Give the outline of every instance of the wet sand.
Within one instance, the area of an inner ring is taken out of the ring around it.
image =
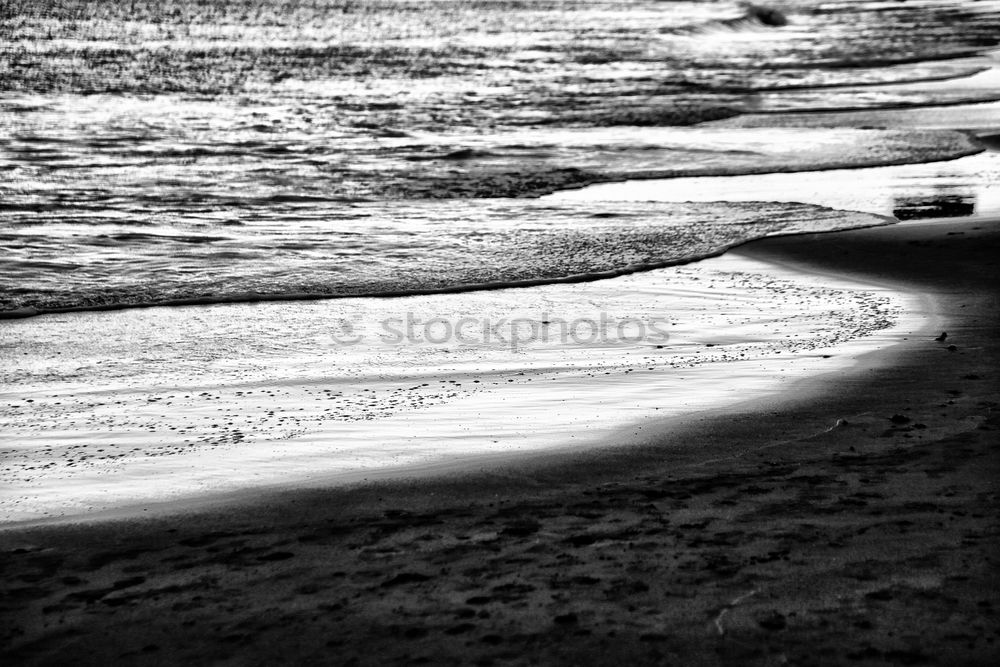
[[[88,515],[165,511],[249,489],[348,486],[374,477],[411,476],[414,470],[467,468],[483,458],[504,459],[540,451],[575,450],[623,441],[622,426],[641,434],[666,419],[780,392],[796,379],[851,366],[859,355],[896,343],[928,326],[922,296],[879,285],[814,275],[731,253],[703,261],[585,283],[402,298],[222,305],[49,315],[0,325],[0,350],[18,350],[0,363],[0,526]],[[345,344],[337,344],[330,332],[341,321],[352,328]],[[457,337],[425,324],[464,322]],[[404,339],[403,317],[414,324]],[[861,224],[884,220],[862,215]]]
[[[992,664],[1000,655],[997,516],[1000,473],[996,442],[999,221],[974,218],[756,241],[734,252],[808,271],[844,275],[920,289],[930,297],[946,337],[921,336],[861,359],[855,367],[805,381],[782,395],[669,422],[639,445],[487,465],[480,471],[328,491],[265,494],[190,514],[2,531],[4,593],[0,619],[5,664],[272,664],[279,661],[342,664],[428,663],[751,664]]]

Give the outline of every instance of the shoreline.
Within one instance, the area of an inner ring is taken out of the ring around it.
[[[125,358],[147,348],[171,350],[157,365],[112,374],[122,389],[114,410],[128,416],[80,424],[80,412],[107,410],[105,392],[100,367],[92,367],[97,379],[35,384],[19,396],[35,421],[11,417],[0,531],[36,525],[79,523],[190,511],[303,488],[350,487],[372,482],[468,472],[484,465],[528,464],[536,457],[574,456],[609,442],[631,441],[746,402],[783,394],[798,378],[823,376],[928,327],[928,310],[918,294],[863,279],[822,276],[734,252],[691,267],[652,272],[578,289],[538,288],[533,309],[521,313],[540,321],[560,320],[619,313],[669,321],[669,340],[652,337],[594,342],[538,339],[513,350],[484,341],[477,349],[464,334],[460,347],[380,346],[374,333],[355,328],[360,344],[328,353],[317,347],[299,363],[300,339],[287,332],[275,362],[248,347],[242,364],[223,375],[206,371],[197,384],[184,384],[190,373],[165,375],[161,372],[200,354],[197,348],[173,347],[170,342],[225,329],[219,318],[234,318],[258,338],[269,338],[260,321],[280,321],[307,341],[335,315],[360,322],[385,321],[385,314],[365,301],[347,302],[333,313],[319,304],[293,321],[280,306],[254,313],[228,307],[201,311],[195,332],[184,328],[166,310],[148,319],[83,317],[23,331],[27,351],[52,338],[77,340],[76,357],[85,361],[95,353]],[[500,312],[498,304],[521,304],[522,295],[513,291],[496,297],[410,301],[406,312],[448,319],[451,312]],[[157,338],[124,348],[106,348],[87,333],[99,318],[112,337],[141,328],[157,329]],[[409,396],[401,413],[369,414],[375,394],[358,406],[348,397],[359,392],[377,392],[386,408]],[[220,424],[242,437],[228,446],[187,438],[214,436]],[[266,424],[291,419],[302,430],[287,437]],[[344,376],[336,368],[373,365],[378,375]],[[270,409],[264,423],[246,418],[260,412],[262,392]],[[76,435],[51,428],[66,420],[79,429]],[[246,372],[263,364],[278,364],[258,376]],[[400,360],[386,366],[387,353]]]
[[[331,301],[357,299],[374,299],[385,300],[419,296],[429,296],[445,294],[459,294],[539,287],[550,285],[563,285],[596,282],[629,275],[697,263],[724,255],[746,244],[757,240],[812,232],[789,231],[770,234],[724,246],[706,254],[687,256],[663,261],[629,265],[616,269],[575,274],[550,278],[525,279],[491,283],[477,283],[445,287],[349,294],[304,293],[211,297],[201,297],[186,299],[175,299],[145,303],[127,303],[45,309],[27,307],[4,311],[0,311],[0,320],[17,320],[52,315],[77,313],[110,312],[137,309],[197,307],[211,305],[232,305],[305,301]],[[895,224],[895,218],[874,213],[871,217],[880,218],[882,222],[873,222],[868,226],[879,226]],[[834,233],[843,229],[835,229],[816,233]],[[830,211],[841,212],[837,208],[819,207]]]
[[[237,8],[182,0],[171,12],[147,1],[82,17],[72,6],[15,10],[5,26],[20,50],[0,54],[14,88],[4,95],[6,258],[0,270],[0,468],[0,665],[523,665],[852,665],[1000,665],[1000,42],[1000,3],[961,0],[891,7],[807,2],[788,7],[638,0],[624,9],[600,4],[346,2]]]
[[[70,654],[80,664],[142,661],[159,652],[198,664],[229,658],[406,662],[426,655],[443,664],[530,655],[542,660],[657,663],[673,658],[693,664],[798,662],[860,664],[912,661],[988,664],[1000,654],[995,567],[998,458],[991,445],[997,427],[997,256],[1000,234],[996,219],[923,221],[827,234],[764,239],[731,251],[801,269],[900,283],[934,297],[949,336],[943,342],[916,337],[852,368],[797,383],[796,391],[695,417],[681,427],[626,448],[617,443],[573,457],[560,453],[444,478],[394,481],[348,489],[263,494],[243,507],[122,522],[4,530],[9,655],[27,664],[56,664]],[[122,642],[113,647],[100,639],[114,635]]]

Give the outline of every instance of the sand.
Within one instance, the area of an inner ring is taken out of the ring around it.
[[[0,350],[17,350],[0,361],[0,526],[108,513],[176,511],[176,503],[212,502],[218,494],[266,489],[343,486],[389,475],[412,477],[414,469],[470,467],[485,457],[507,460],[533,452],[622,444],[651,427],[663,430],[663,420],[779,392],[795,379],[853,365],[858,355],[894,344],[928,325],[919,293],[815,274],[731,253],[695,263],[584,283],[401,298],[159,308],[44,316],[0,326]],[[480,319],[464,320],[460,341],[420,322],[459,323],[472,312]],[[334,345],[329,334],[338,321],[351,325],[352,344]],[[403,338],[403,317],[415,323],[405,341],[385,337],[389,321]]]
[[[636,664],[993,664],[1000,655],[997,513],[997,442],[998,220],[972,220],[923,223],[753,242],[735,252],[809,271],[852,276],[925,291],[946,338],[928,334],[862,358],[855,367],[805,381],[779,396],[671,422],[642,444],[487,465],[477,472],[385,482],[351,489],[259,494],[193,513],[1,531],[4,591],[0,619],[3,664],[543,663]]]

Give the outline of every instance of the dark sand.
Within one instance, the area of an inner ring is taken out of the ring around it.
[[[2,664],[192,664],[577,663],[600,664],[1000,664],[998,549],[998,317],[1000,223],[980,220],[910,225],[755,242],[737,252],[818,270],[905,283],[932,296],[948,338],[936,342],[935,332],[870,356],[856,368],[801,383],[793,393],[676,423],[646,444],[574,456],[550,456],[445,478],[390,482],[359,489],[258,495],[232,507],[136,520],[2,531]]]

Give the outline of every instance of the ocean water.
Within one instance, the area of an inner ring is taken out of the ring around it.
[[[356,479],[375,470],[605,440],[634,422],[765,394],[918,330],[919,299],[875,286],[813,278],[729,256],[698,262],[753,238],[877,225],[944,207],[957,215],[994,207],[995,154],[982,151],[1000,129],[997,54],[1000,1],[846,2],[786,1],[778,13],[749,3],[717,1],[461,0],[164,2],[10,1],[0,9],[0,431],[0,521],[26,520],[294,480]],[[872,186],[846,194],[860,177]]]
[[[552,0],[545,2],[426,0],[290,2],[9,2],[0,18],[0,241],[0,311],[12,316],[72,308],[315,294],[359,294],[558,278],[710,254],[720,247],[779,230],[740,220],[718,241],[662,243],[640,259],[614,245],[576,250],[593,212],[567,203],[525,209],[495,200],[529,198],[587,184],[636,178],[748,174],[924,162],[975,153],[975,141],[946,127],[919,130],[860,124],[839,128],[783,126],[789,113],[987,102],[1000,98],[992,48],[1000,31],[1000,2],[793,2],[781,4],[784,25],[746,3]],[[710,206],[703,214],[663,206],[641,214],[665,222],[664,233],[690,240],[720,218]],[[765,129],[696,122],[775,116]],[[488,238],[493,259],[482,271],[471,270]],[[425,263],[434,268],[433,280],[410,268]],[[512,239],[511,220],[530,217]],[[441,222],[426,234],[428,218]]]

